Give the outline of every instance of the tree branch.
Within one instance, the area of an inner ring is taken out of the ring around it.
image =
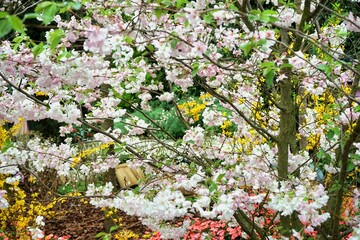
[[[247,117],[246,117],[244,113],[239,110],[234,104],[223,96],[219,94],[210,87],[203,81],[199,79],[198,84],[201,86],[208,92],[216,98],[225,103],[229,104],[236,112],[238,114],[252,127],[261,135],[267,139],[276,142],[278,142],[278,139],[273,135],[265,129],[262,128],[256,124]]]
[[[0,75],[2,79],[18,91],[25,95],[26,96],[30,99],[34,101],[34,102],[39,104],[48,108],[50,107],[49,104],[47,104],[41,101],[35,97],[29,94],[25,91],[19,87],[15,86],[0,70]]]
[[[333,219],[333,226],[332,235],[333,239],[339,239],[340,233],[339,229],[340,225],[341,218],[340,215],[343,201],[343,197],[346,189],[347,167],[349,162],[349,157],[351,148],[353,144],[356,140],[357,138],[360,134],[360,118],[358,118],[355,124],[355,127],[346,141],[342,149],[341,148],[340,161],[341,165],[339,177],[338,182],[340,186],[336,196],[336,200],[335,207],[334,211],[332,215]]]

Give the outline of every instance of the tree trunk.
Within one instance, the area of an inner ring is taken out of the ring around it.
[[[280,104],[281,108],[280,119],[280,132],[278,138],[279,140],[277,144],[278,148],[278,174],[279,188],[280,186],[280,182],[288,179],[289,150],[292,150],[294,153],[298,151],[296,140],[296,113],[295,102],[292,96],[292,82],[291,78],[284,78],[280,84]],[[295,213],[293,216],[280,216],[281,225],[284,231],[284,235],[291,235],[291,229],[296,229],[299,221]]]

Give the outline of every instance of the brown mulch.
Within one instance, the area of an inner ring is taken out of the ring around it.
[[[101,232],[107,232],[105,228],[105,221],[109,227],[114,224],[108,225],[109,219],[105,220],[105,213],[99,208],[97,208],[90,204],[85,203],[79,199],[69,199],[64,202],[56,206],[57,210],[57,216],[46,220],[45,223],[45,236],[52,234],[59,237],[64,236],[70,236],[70,239],[87,240],[96,239],[95,235]],[[144,235],[145,233],[150,231],[134,216],[129,216],[122,212],[118,212],[116,216],[121,218],[120,227],[118,230],[126,229],[131,231],[140,236]]]

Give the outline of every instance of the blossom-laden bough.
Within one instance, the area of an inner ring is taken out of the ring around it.
[[[315,236],[321,239],[351,237],[355,240],[359,235],[357,178],[347,178],[358,169],[360,124],[359,115],[359,75],[358,48],[349,47],[349,42],[358,41],[357,35],[360,30],[360,18],[356,16],[356,2],[343,5],[339,2],[329,5],[327,1],[306,0],[300,1],[186,1],[87,1],[65,3],[41,2],[35,9],[35,15],[25,15],[24,26],[15,13],[2,13],[2,22],[23,35],[1,44],[0,75],[1,79],[0,118],[13,123],[18,118],[35,121],[47,118],[63,123],[59,133],[67,139],[57,144],[34,138],[27,142],[16,141],[1,152],[0,174],[18,175],[23,164],[29,165],[32,171],[40,173],[49,167],[64,177],[75,171],[83,175],[108,172],[126,159],[130,166],[142,168],[146,175],[135,189],[118,189],[113,181],[99,187],[90,184],[86,194],[93,197],[90,203],[100,207],[114,207],[141,218],[144,224],[160,232],[163,238],[177,239],[185,234],[191,223],[188,217],[198,217],[238,224],[243,232],[242,238],[256,239]],[[82,151],[69,136],[74,127],[84,126],[96,132],[91,140],[100,144],[112,144],[109,149],[96,157],[82,157]],[[53,22],[57,25],[45,33],[46,41],[35,43],[26,36],[26,20],[34,16],[45,24]],[[177,137],[164,124],[169,118],[152,118],[151,113],[157,106],[165,106],[164,113],[172,113],[180,128],[186,129]],[[353,200],[351,209],[344,210],[344,201],[349,195]],[[46,94],[45,100],[35,96],[39,92]],[[6,199],[6,192],[2,191],[1,200]]]

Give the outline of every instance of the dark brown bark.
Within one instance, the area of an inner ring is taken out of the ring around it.
[[[264,230],[255,223],[241,210],[237,210],[234,215],[235,218],[241,227],[243,231],[244,231],[251,237],[249,238],[253,240],[260,239],[264,239],[266,236],[266,234]]]
[[[341,218],[340,216],[341,212],[341,208],[343,204],[344,193],[345,193],[347,189],[346,184],[347,173],[347,169],[349,161],[349,157],[351,148],[356,139],[360,134],[360,117],[356,122],[356,124],[352,132],[346,141],[345,144],[341,150],[340,159],[341,166],[338,181],[338,183],[340,186],[339,190],[337,191],[334,209],[332,216],[333,220],[332,229],[332,235],[333,239],[340,239],[340,230],[339,230]]]

